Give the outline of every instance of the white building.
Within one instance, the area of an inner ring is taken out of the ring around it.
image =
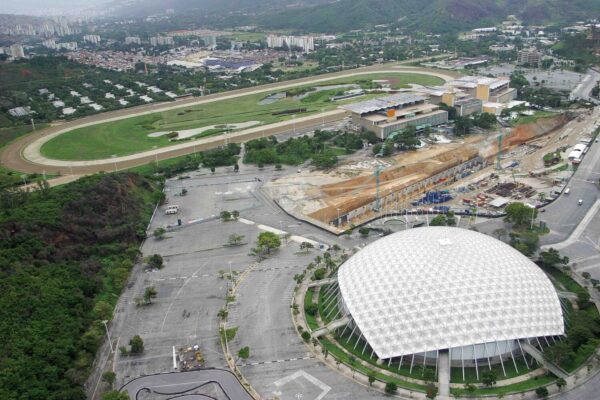
[[[338,305],[332,320],[338,322],[338,333],[342,338],[347,331],[352,341],[360,342],[359,351],[375,354],[380,361],[390,364],[404,361],[405,365],[437,365],[438,354],[447,352],[451,367],[476,367],[482,368],[524,356],[523,347],[552,343],[552,338],[565,335],[565,325],[560,299],[551,281],[540,268],[514,248],[490,236],[466,229],[443,227],[424,227],[395,233],[368,245],[342,264],[338,272],[337,285],[330,286],[332,303]]]
[[[100,43],[101,39],[102,38],[98,35],[84,35],[83,38],[84,41],[87,42],[94,44],[96,44]]]
[[[62,109],[62,114],[65,115],[71,115],[75,113],[76,111],[77,110],[71,107],[67,107]]]
[[[270,48],[280,48],[286,46],[290,48],[293,47],[298,47],[302,49],[304,53],[307,53],[314,50],[314,36],[287,36],[267,35],[267,46]]]
[[[11,56],[16,59],[25,57],[23,46],[19,44],[14,44],[10,46]]]
[[[174,40],[172,36],[158,36],[154,37],[150,37],[150,45],[155,47],[158,46],[170,46],[174,45]]]
[[[125,40],[125,44],[134,44],[141,45],[141,38],[136,36],[132,36],[130,37],[126,37]]]

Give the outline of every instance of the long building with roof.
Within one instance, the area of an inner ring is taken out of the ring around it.
[[[374,133],[381,139],[386,139],[391,133],[401,130],[409,125],[413,125],[419,129],[428,126],[433,126],[442,124],[448,122],[448,115],[447,111],[441,109],[439,105],[433,104],[429,102],[429,97],[421,95],[409,93],[398,93],[393,95],[368,100],[341,106],[341,108],[350,112],[352,116],[352,120],[354,124]]]

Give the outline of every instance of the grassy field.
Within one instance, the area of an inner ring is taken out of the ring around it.
[[[558,115],[558,113],[546,111],[537,111],[534,115],[528,116],[520,116],[514,120],[510,123],[514,126],[525,124],[533,123],[540,119],[552,117]]]
[[[283,99],[267,105],[258,104],[267,94],[246,95],[239,98],[192,106],[187,106],[167,111],[110,122],[73,130],[51,140],[41,147],[41,152],[46,157],[65,160],[86,160],[108,158],[113,155],[122,156],[173,144],[165,136],[153,138],[148,136],[149,133],[160,131],[173,131],[229,123],[237,123],[249,121],[259,121],[266,124],[293,118],[289,115],[283,116],[273,116],[273,112],[302,107],[308,110],[297,117],[318,113],[321,111],[334,109],[340,104],[365,100],[373,95],[359,97],[341,102],[331,102],[326,98],[319,97],[312,102],[304,102],[289,98]],[[390,73],[392,74],[372,74],[356,77],[335,79],[326,83],[352,83],[372,79],[393,79],[393,87],[402,87],[410,83],[426,85],[435,85],[443,82],[440,78],[416,74]]]

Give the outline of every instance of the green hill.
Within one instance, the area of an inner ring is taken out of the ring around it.
[[[259,17],[257,23],[269,29],[292,29],[309,32],[340,32],[367,27],[379,24],[396,24],[401,28],[435,32],[448,32],[488,25],[501,21],[508,15],[515,15],[526,22],[544,24],[556,22],[565,22],[588,18],[600,15],[600,2],[595,0],[432,0],[425,2],[421,0],[341,0],[337,2],[290,11],[279,12],[273,15]]]

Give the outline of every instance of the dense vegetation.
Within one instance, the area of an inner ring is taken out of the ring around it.
[[[418,0],[343,0],[324,5],[280,12],[275,15],[269,14],[258,18],[258,22],[265,27],[283,29],[295,29],[311,32],[345,32],[356,29],[383,24],[389,24],[403,28],[419,29],[419,31],[443,33],[490,25],[500,21],[508,15],[516,15],[528,23],[538,23],[583,20],[600,12],[600,3],[593,0],[547,0],[542,4],[537,0],[434,0],[426,2]]]
[[[283,142],[279,142],[276,137],[262,138],[247,142],[245,146],[246,152],[244,159],[244,163],[253,163],[258,165],[277,164],[298,165],[310,159],[317,168],[327,168],[337,164],[337,154],[350,154],[363,147],[362,139],[357,134],[316,130],[314,136],[310,137],[306,135],[298,138],[291,138]]]
[[[96,351],[104,335],[103,319],[110,319],[115,302],[129,275],[154,204],[161,194],[150,181],[136,174],[125,173],[114,175],[98,175],[87,177],[65,186],[28,193],[6,189],[0,191],[0,344],[0,399],[84,399],[85,395],[82,385],[86,379]]]

